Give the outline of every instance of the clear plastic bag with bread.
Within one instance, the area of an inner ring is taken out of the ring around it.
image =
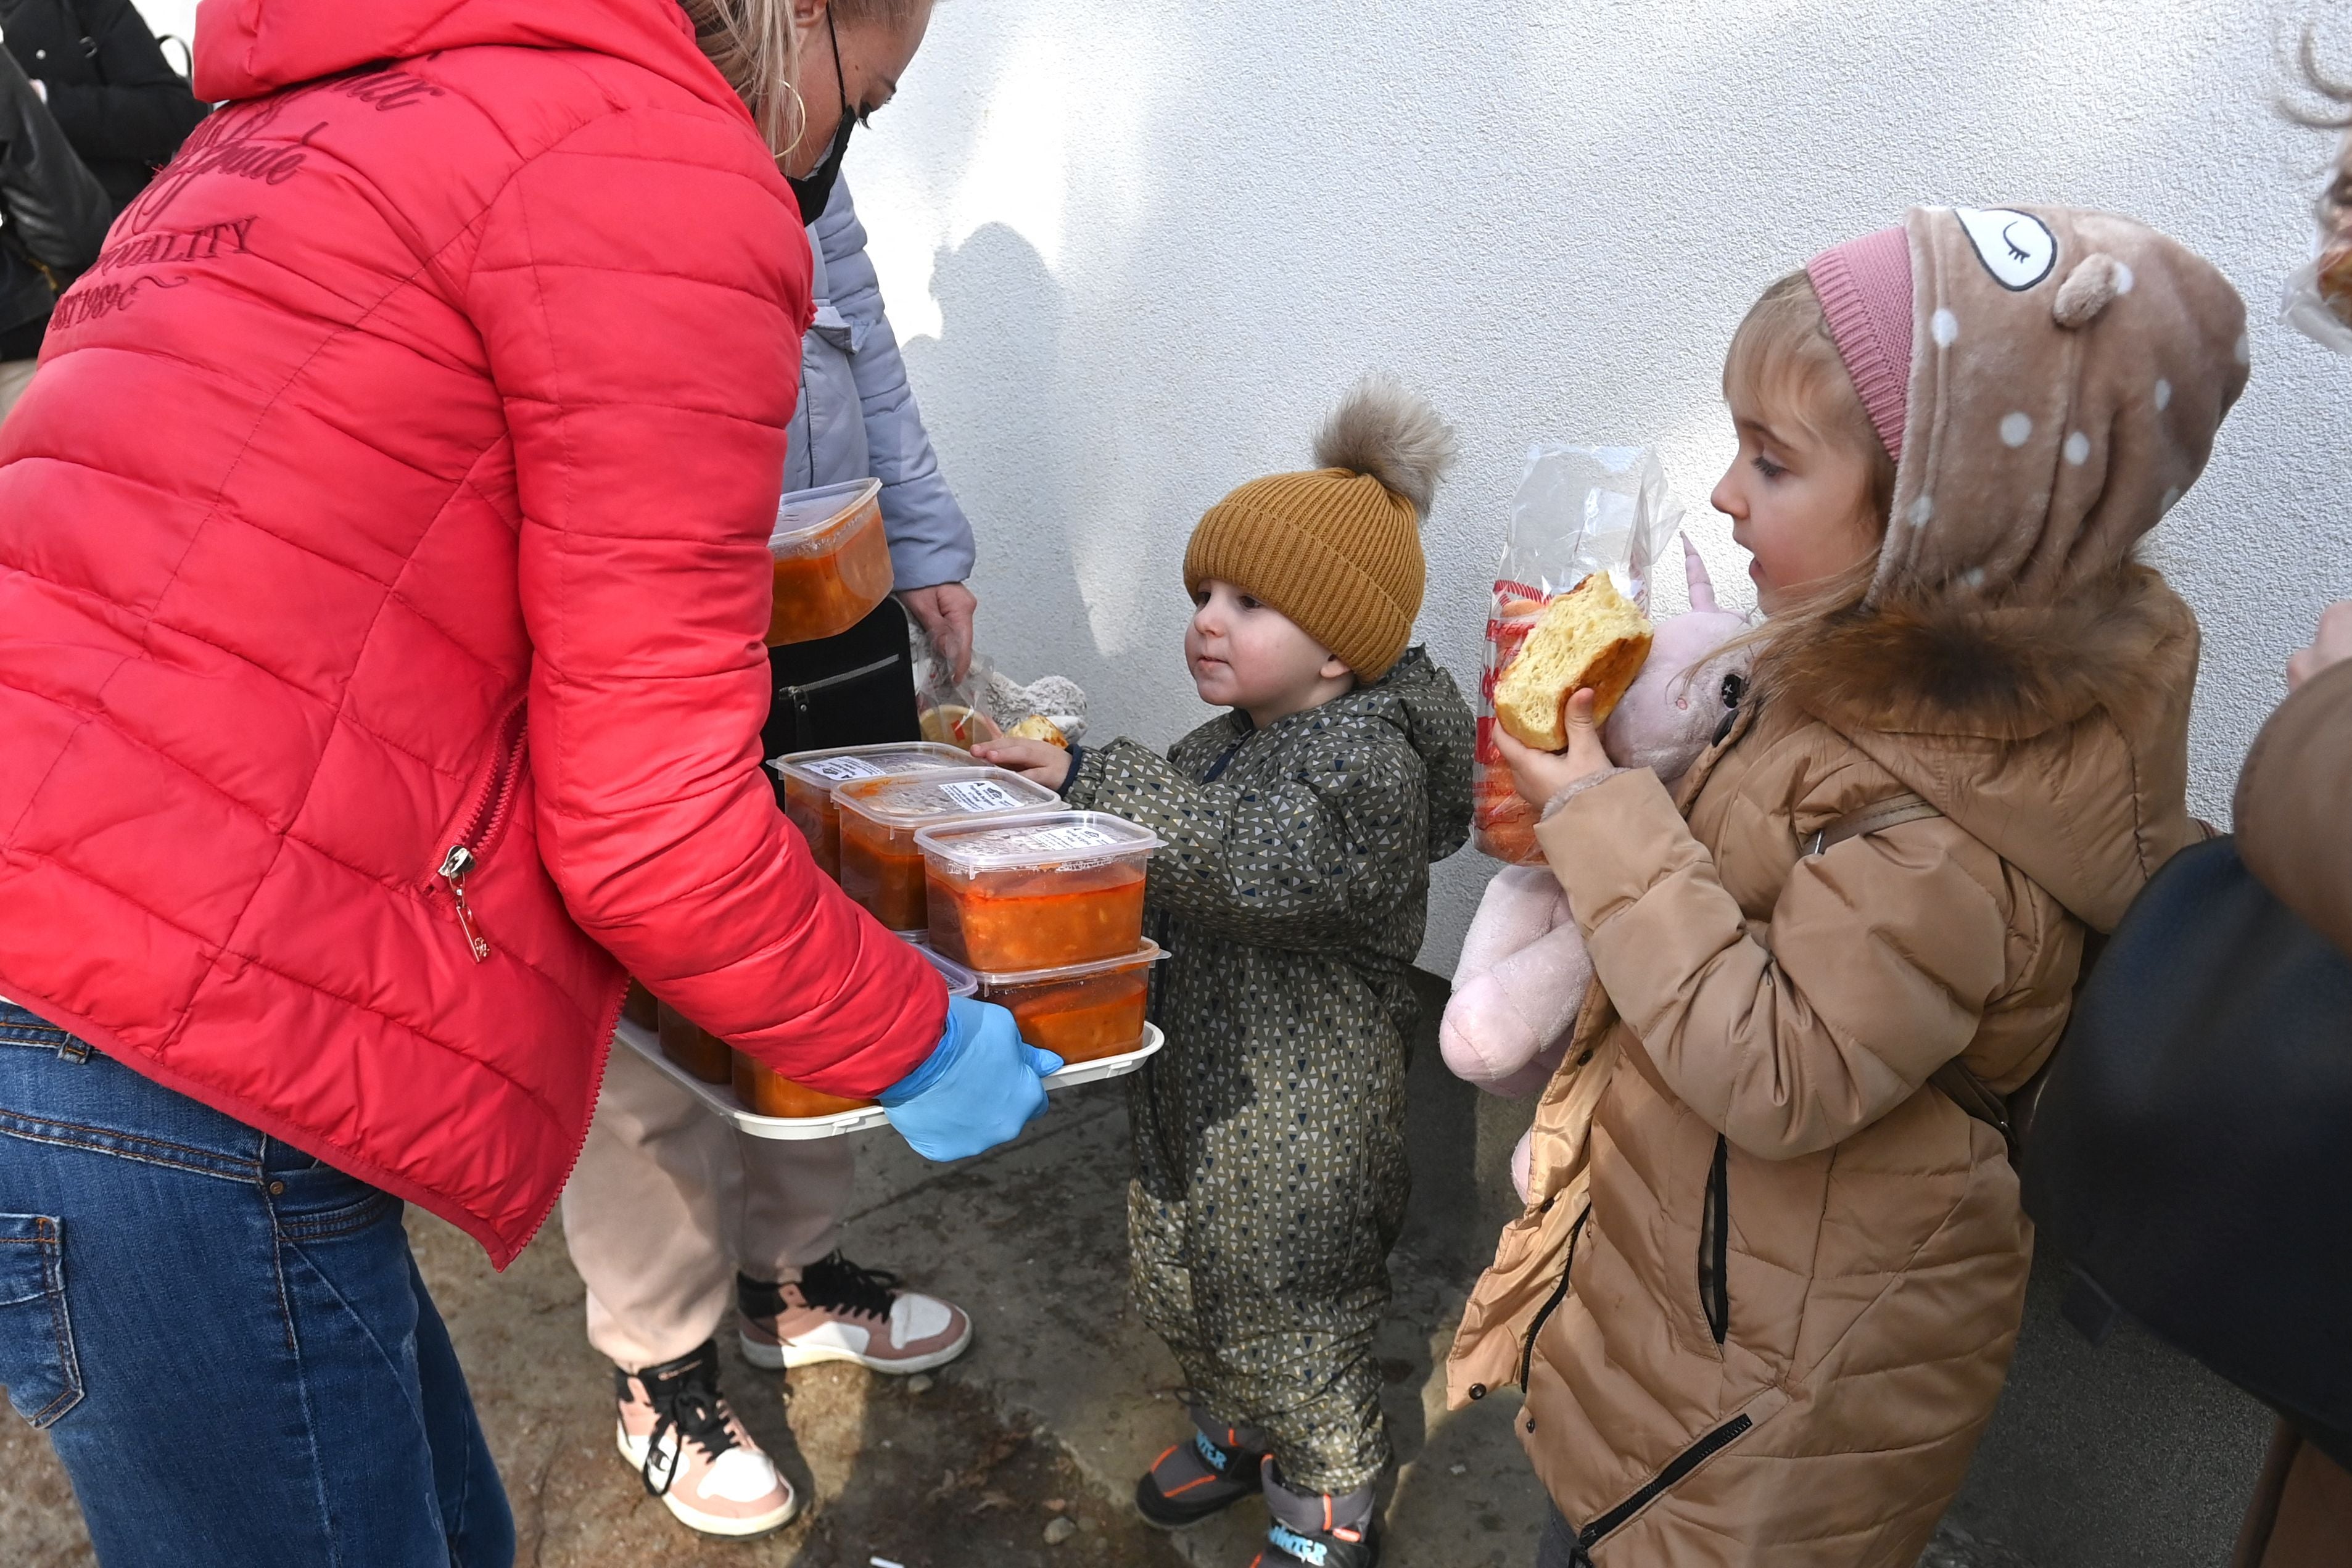
[[[1566,744],[1561,709],[1573,691],[1590,685],[1599,693],[1601,720],[1639,673],[1650,649],[1650,579],[1662,547],[1676,533],[1682,515],[1653,448],[1537,444],[1517,495],[1490,603],[1474,773],[1475,841],[1480,851],[1515,865],[1538,862],[1534,810],[1520,800],[1493,740],[1498,723],[1528,745],[1553,751]]]
[[[975,744],[1009,736],[1042,741],[1066,749],[1083,738],[1087,728],[1087,700],[1083,689],[1067,678],[1050,675],[1022,686],[975,649],[965,678],[955,679],[950,664],[919,626],[910,625],[919,712],[923,738],[969,750]]]

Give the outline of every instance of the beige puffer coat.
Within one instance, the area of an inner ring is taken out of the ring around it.
[[[1448,1369],[1455,1402],[1525,1384],[1521,1435],[1539,1478],[1599,1566],[1911,1564],[1959,1484],[2004,1375],[2021,1314],[2032,1240],[2001,1138],[1927,1084],[1953,1058],[1999,1089],[2030,1078],[2063,1032],[2087,929],[2109,930],[2150,874],[2195,833],[2185,806],[2187,717],[2198,652],[2195,619],[2156,574],[2128,563],[2128,549],[2194,476],[2244,374],[2235,363],[2242,310],[2212,269],[2141,226],[2094,215],[2039,214],[2058,255],[2042,289],[1978,278],[1954,215],[1927,210],[1910,219],[1920,317],[1943,310],[2002,352],[1980,377],[1955,353],[1916,360],[1896,513],[1873,603],[1796,648],[1673,799],[1647,770],[1615,773],[1559,803],[1538,835],[1589,940],[1599,980],[1537,1116],[1530,1207],[1508,1227],[1468,1307]],[[2067,496],[2040,467],[2041,534],[2017,549],[2010,528],[1969,527],[2018,504],[1982,441],[2037,374],[2073,379],[2063,399],[2116,450],[2145,438],[2156,372],[2205,375],[2192,416],[2162,420],[2157,456]],[[2036,337],[2069,273],[2099,253],[2128,265],[2152,345],[2116,307]],[[1813,838],[1840,819],[1912,793],[1942,813],[1813,852]],[[1952,537],[1903,539],[1902,517],[1934,486]]]

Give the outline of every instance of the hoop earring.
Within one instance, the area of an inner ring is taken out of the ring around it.
[[[794,84],[788,80],[780,84],[791,99],[792,139],[783,149],[775,153],[775,161],[780,163],[793,153],[805,132],[807,122],[804,100]]]

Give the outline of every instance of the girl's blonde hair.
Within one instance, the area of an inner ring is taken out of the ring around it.
[[[1896,468],[1853,384],[1807,272],[1799,269],[1771,284],[1742,320],[1727,353],[1722,379],[1725,397],[1783,413],[1813,438],[1862,453],[1869,465],[1868,500],[1882,539],[1891,512]],[[1804,644],[1821,627],[1860,612],[1876,574],[1876,552],[1866,560],[1822,584],[1728,647],[1751,647],[1757,651],[1753,679],[1759,689],[1769,690],[1782,655]]]

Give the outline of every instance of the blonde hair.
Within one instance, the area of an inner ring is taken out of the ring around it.
[[[805,130],[806,110],[794,84],[799,67],[799,42],[793,16],[793,0],[678,0],[693,26],[698,46],[746,104],[771,152],[780,160],[795,148]],[[830,0],[828,10],[836,26],[898,25],[915,13],[923,0]]]
[[[1769,285],[1740,323],[1727,353],[1723,375],[1724,396],[1781,411],[1816,439],[1863,454],[1868,464],[1868,500],[1882,540],[1891,513],[1896,466],[1873,424],[1841,356],[1807,272],[1799,269]],[[1828,625],[1860,614],[1876,575],[1877,555],[1821,584],[1727,647],[1756,649],[1753,679],[1759,690],[1769,690],[1785,656]]]
[[[798,68],[798,38],[793,17],[793,0],[680,0],[693,26],[698,46],[750,110],[760,132],[772,153],[781,158],[798,142],[806,120],[793,86]]]

